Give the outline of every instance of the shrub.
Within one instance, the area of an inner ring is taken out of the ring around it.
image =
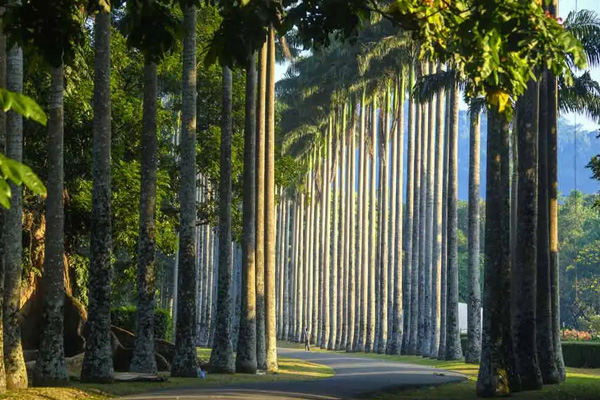
[[[587,341],[588,342],[578,341],[573,342],[563,342],[562,345],[563,355],[566,366],[576,368],[600,368],[600,343]]]
[[[135,334],[136,316],[136,306],[123,306],[111,309],[111,318],[112,324],[118,327],[129,331]],[[162,339],[166,340],[171,330],[172,320],[168,310],[158,308],[155,309],[154,318],[155,324],[154,333],[156,339]]]
[[[565,341],[591,341],[593,336],[589,333],[591,332],[583,331],[578,331],[574,329],[566,329],[562,331],[562,340]]]

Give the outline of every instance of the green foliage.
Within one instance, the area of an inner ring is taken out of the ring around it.
[[[131,332],[135,334],[136,320],[136,306],[123,306],[121,307],[111,309],[111,320],[113,325]],[[154,321],[155,325],[154,330],[155,338],[166,340],[172,329],[172,320],[170,316],[170,312],[167,310],[156,308],[154,314]]]
[[[562,351],[566,367],[579,368],[600,368],[600,342],[562,342]]]
[[[31,168],[21,163],[0,154],[0,205],[5,208],[10,208],[10,200],[12,196],[11,189],[7,182],[9,181],[19,187],[22,183],[36,195],[46,195],[46,188]]]
[[[10,91],[4,88],[0,88],[0,105],[4,112],[11,110],[20,114],[27,118],[39,123],[45,126],[47,123],[47,116],[39,105],[31,98],[22,94]]]

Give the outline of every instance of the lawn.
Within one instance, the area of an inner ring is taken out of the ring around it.
[[[441,386],[402,390],[397,389],[369,395],[368,399],[378,400],[415,399],[438,400],[463,400],[476,399],[475,392],[475,384],[478,372],[478,365],[466,364],[461,361],[442,361],[414,356],[396,356],[368,353],[351,353],[352,356],[401,362],[427,366],[459,372],[467,376],[468,380],[458,383],[452,383]],[[542,391],[514,393],[512,398],[517,399],[550,400],[600,400],[600,369],[585,369],[567,368],[567,381],[559,385],[545,386]],[[301,348],[304,346],[294,343],[279,343],[281,347]],[[314,347],[310,351],[322,352],[327,351]]]
[[[242,383],[259,382],[267,382],[316,379],[334,376],[334,371],[326,366],[297,359],[279,358],[279,364],[280,372],[276,374],[262,375],[247,375],[207,374],[206,379],[188,378],[168,378],[165,382],[139,383],[126,382],[103,385],[79,383],[77,376],[77,369],[70,369],[73,379],[70,388],[31,388],[23,390],[11,391],[4,395],[0,395],[0,399],[21,400],[78,400],[82,399],[101,400],[113,397],[136,394],[164,388],[183,387],[201,387],[218,386]],[[198,349],[198,355],[201,360],[208,361],[210,354],[210,349]]]

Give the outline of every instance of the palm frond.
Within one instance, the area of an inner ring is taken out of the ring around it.
[[[567,86],[561,78],[559,81],[559,107],[562,112],[576,112],[584,114],[600,123],[600,84],[591,77],[590,73],[587,71],[580,76],[573,77],[573,85]]]
[[[571,11],[568,15],[565,21],[565,29],[572,33],[582,44],[584,50],[587,56],[588,62],[588,66],[596,66],[600,64],[600,17],[595,11],[589,10],[582,10],[578,11]],[[570,58],[569,63],[573,66],[575,65]]]
[[[417,80],[411,94],[415,100],[420,103],[431,101],[435,95],[442,91],[450,92],[457,78],[457,74],[455,70],[451,69],[449,70],[439,71],[433,74],[420,76]]]

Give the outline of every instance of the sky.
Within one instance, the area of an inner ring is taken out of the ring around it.
[[[586,9],[595,11],[600,14],[600,0],[559,0],[559,16],[564,19],[565,19],[570,11]],[[574,124],[581,124],[585,130],[591,131],[600,128],[600,125],[581,114],[568,113],[568,114],[561,115]],[[287,62],[276,66],[276,79],[278,80],[284,77],[286,71],[289,65]],[[600,67],[590,69],[591,75],[595,80],[600,81]],[[462,95],[461,97],[461,109],[467,109],[467,107],[462,100]]]

